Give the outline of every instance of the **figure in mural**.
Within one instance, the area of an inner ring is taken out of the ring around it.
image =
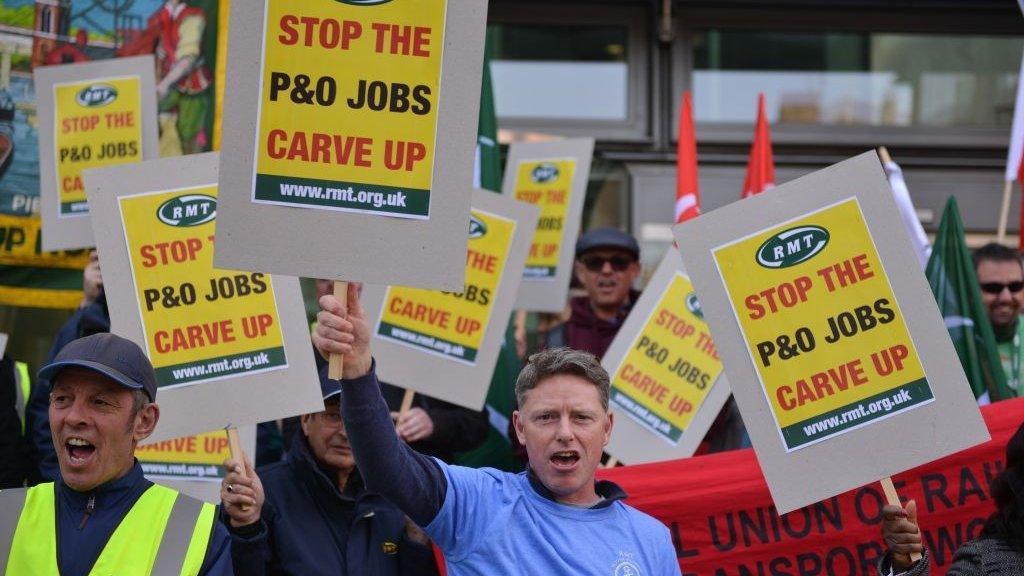
[[[161,136],[160,143],[160,156],[168,156],[193,153],[205,150],[209,139],[206,130],[207,116],[210,112],[212,76],[202,51],[202,42],[207,24],[207,14],[202,8],[188,4],[185,0],[168,0],[149,18],[146,28],[137,42],[125,46],[121,53],[153,53],[157,60],[157,91],[159,103]]]

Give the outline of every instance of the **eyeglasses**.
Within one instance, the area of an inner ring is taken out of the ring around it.
[[[590,272],[602,272],[605,262],[609,263],[614,271],[619,272],[625,271],[634,261],[634,259],[619,255],[608,257],[594,255],[582,257],[580,261]]]
[[[341,423],[342,419],[340,412],[335,410],[326,410],[322,412],[321,411],[320,415],[326,424],[333,425],[337,425]]]
[[[983,292],[994,295],[1001,294],[1004,289],[1008,289],[1012,293],[1016,294],[1024,290],[1024,281],[1015,281],[1010,283],[986,282],[980,284],[980,287]]]

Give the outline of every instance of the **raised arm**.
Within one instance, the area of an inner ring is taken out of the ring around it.
[[[346,307],[331,295],[323,296],[319,302],[321,307],[313,337],[314,346],[326,357],[333,353],[341,353],[344,358],[341,401],[342,416],[358,467],[368,489],[383,496],[395,504],[420,526],[425,526],[433,520],[443,504],[447,486],[445,476],[434,460],[416,452],[399,440],[377,382],[370,347],[370,333],[365,313],[358,301],[358,286],[350,283]]]

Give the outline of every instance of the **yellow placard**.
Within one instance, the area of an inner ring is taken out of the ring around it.
[[[217,431],[194,436],[190,436],[137,446],[135,455],[147,476],[154,477],[189,479],[204,479],[215,480],[225,477],[223,462],[231,456],[227,437],[225,431]]]
[[[808,445],[932,401],[933,394],[856,197],[851,198],[714,250],[714,258],[787,451]]]
[[[59,216],[78,215],[89,212],[81,172],[86,169],[142,161],[142,147],[141,79],[137,76],[125,76],[90,80],[86,82],[55,84],[53,88],[55,107],[55,145],[54,152],[57,186],[60,204]]]
[[[428,218],[432,188],[447,0],[264,0],[266,14],[253,201],[302,207],[362,212],[421,219]]]
[[[611,401],[646,427],[672,444],[678,443],[721,372],[722,366],[691,282],[686,276],[677,272],[663,293],[644,326],[634,339],[628,352],[613,373]]]
[[[119,204],[148,352],[161,387],[180,385],[283,368],[287,366],[279,318],[271,278],[267,274],[214,269],[213,260],[217,190],[214,185],[120,197]]]
[[[517,200],[531,203],[539,206],[541,210],[540,216],[527,259],[524,277],[534,279],[554,279],[564,239],[564,230],[570,204],[570,198],[576,165],[576,159],[560,159],[528,160],[520,162],[516,168],[515,196]]]
[[[466,283],[462,294],[403,287],[390,287],[385,295],[383,308],[376,332],[379,337],[468,364],[474,364],[485,335],[515,232],[516,222],[475,208],[471,213],[466,264]]]

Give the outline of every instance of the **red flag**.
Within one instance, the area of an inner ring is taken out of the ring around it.
[[[677,149],[677,184],[675,210],[675,220],[677,224],[700,215],[695,129],[693,125],[690,94],[687,90],[683,96],[679,117]]]
[[[761,193],[775,186],[774,164],[769,129],[766,118],[765,109],[765,97],[761,92],[758,103],[758,114],[754,137],[748,163],[748,168],[741,197],[744,198]]]

